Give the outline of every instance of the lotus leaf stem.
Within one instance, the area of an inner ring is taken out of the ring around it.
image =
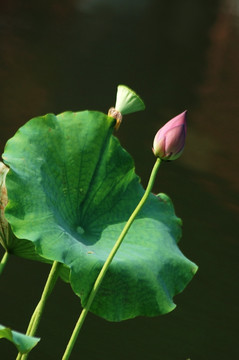
[[[34,336],[38,328],[41,318],[46,302],[54,287],[59,275],[59,271],[61,266],[61,263],[54,261],[53,263],[49,274],[44,288],[42,294],[41,298],[34,311],[30,320],[26,334],[26,335],[30,336]],[[19,353],[16,359],[17,360],[26,360],[29,354],[30,353],[23,354]]]
[[[70,356],[80,330],[82,326],[93,301],[97,293],[107,271],[112,261],[122,242],[134,220],[137,215],[143,206],[152,190],[155,180],[161,161],[158,157],[152,170],[148,184],[144,194],[140,201],[128,220],[121,233],[110,253],[103,266],[97,278],[91,291],[87,302],[85,307],[84,307],[76,324],[72,334],[65,351],[63,355],[62,360],[68,360]]]

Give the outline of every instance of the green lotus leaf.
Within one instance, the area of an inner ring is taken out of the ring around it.
[[[41,257],[36,253],[34,244],[30,241],[16,238],[12,231],[10,226],[5,216],[5,208],[8,202],[7,190],[5,184],[6,176],[9,170],[10,169],[0,161],[0,243],[8,253],[23,257],[28,259],[37,260],[44,262],[50,262],[45,259]]]
[[[40,340],[40,338],[28,336],[19,332],[11,330],[10,328],[2,325],[0,325],[0,338],[4,338],[12,342],[17,348],[19,352],[23,354],[29,352],[34,347],[35,347]]]
[[[34,243],[37,253],[48,260],[62,262],[69,271],[69,281],[74,291],[81,299],[84,306],[97,276],[126,222],[141,198],[144,191],[135,172],[132,158],[121,146],[118,140],[112,134],[115,120],[102,113],[90,111],[66,112],[56,116],[51,114],[33,119],[20,128],[13,138],[8,141],[3,156],[5,162],[10,168],[6,181],[9,200],[5,213],[15,235],[19,238],[26,239]],[[146,203],[132,225],[108,270],[91,308],[92,312],[111,321],[119,321],[140,315],[153,316],[169,312],[175,307],[173,300],[174,295],[182,291],[196,272],[197,266],[185,257],[178,248],[177,243],[181,235],[181,222],[176,216],[170,199],[164,194],[157,196],[151,194]]]
[[[4,211],[8,201],[7,196],[7,192],[5,182],[6,176],[9,169],[1,162],[0,163],[0,242],[2,246],[6,249],[6,245],[8,240],[9,234],[8,223],[4,215]]]

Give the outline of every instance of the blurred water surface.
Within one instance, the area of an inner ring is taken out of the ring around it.
[[[120,323],[109,323],[92,315],[86,320],[71,359],[119,359],[180,360],[239,359],[238,342],[238,213],[239,186],[238,182],[239,88],[239,8],[237,0],[198,0],[192,1],[140,0],[136,1],[96,0],[44,1],[38,2],[10,0],[0,4],[0,146],[2,151],[7,140],[30,118],[50,112],[58,113],[67,110],[83,110],[87,108],[106,112],[115,102],[116,86],[121,83],[130,86],[142,96],[147,106],[145,111],[125,117],[117,136],[135,160],[136,170],[145,186],[154,161],[151,149],[153,138],[158,128],[171,118],[188,108],[188,131],[187,142],[183,156],[175,162],[162,164],[155,187],[155,192],[165,192],[172,197],[177,214],[183,219],[183,237],[179,246],[185,254],[199,265],[199,270],[192,282],[175,300],[177,307],[171,314],[155,318],[140,318]],[[0,298],[0,322],[24,333],[49,270],[48,266],[12,257],[1,279]],[[32,355],[32,359],[60,359],[80,310],[79,300],[67,285],[59,281],[50,299],[39,331],[42,341]],[[14,359],[15,349],[5,340],[0,345],[1,360]]]

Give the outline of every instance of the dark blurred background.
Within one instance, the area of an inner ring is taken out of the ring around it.
[[[177,308],[170,314],[155,318],[138,318],[120,323],[109,323],[91,314],[87,318],[72,355],[71,359],[108,360],[134,359],[143,360],[215,360],[239,359],[238,340],[238,242],[239,186],[238,182],[239,86],[239,6],[238,0],[74,0],[44,0],[40,2],[9,0],[0,2],[0,147],[2,153],[6,142],[30,118],[50,112],[57,113],[67,110],[100,110],[105,112],[114,105],[117,84],[126,84],[140,94],[146,104],[146,111],[126,116],[117,134],[122,144],[134,158],[137,172],[145,186],[154,161],[151,150],[154,134],[165,122],[182,111],[188,108],[188,135],[184,153],[178,161],[164,163],[159,172],[154,192],[166,192],[173,200],[177,215],[183,219],[183,236],[179,247],[188,257],[199,265],[199,271],[183,293],[175,297]],[[49,270],[48,265],[11,257],[0,281],[0,322],[19,331],[25,332],[31,314],[39,298]],[[49,300],[38,334],[42,339],[29,358],[53,360],[60,359],[80,311],[80,302],[68,285],[59,280]],[[13,360],[16,355],[15,347],[4,339],[0,341],[0,360]]]

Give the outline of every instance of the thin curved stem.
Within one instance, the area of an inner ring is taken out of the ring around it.
[[[44,288],[42,294],[41,298],[34,311],[30,320],[26,334],[30,336],[34,336],[38,328],[46,302],[54,287],[59,275],[59,271],[60,269],[61,263],[54,261],[52,266]],[[19,353],[16,359],[17,360],[26,360],[29,354],[30,353],[22,354]]]
[[[73,331],[72,335],[69,341],[64,354],[61,360],[68,360],[70,356],[76,340],[80,330],[83,324],[88,312],[95,297],[102,282],[110,264],[112,261],[122,242],[134,220],[146,201],[153,187],[157,172],[159,168],[161,161],[158,157],[157,159],[151,173],[149,181],[147,187],[143,196],[128,220],[121,233],[110,253],[103,266],[96,280],[92,289],[85,307],[82,311]]]
[[[6,250],[1,260],[0,267],[0,275],[1,275],[5,267],[9,257],[9,254]]]

